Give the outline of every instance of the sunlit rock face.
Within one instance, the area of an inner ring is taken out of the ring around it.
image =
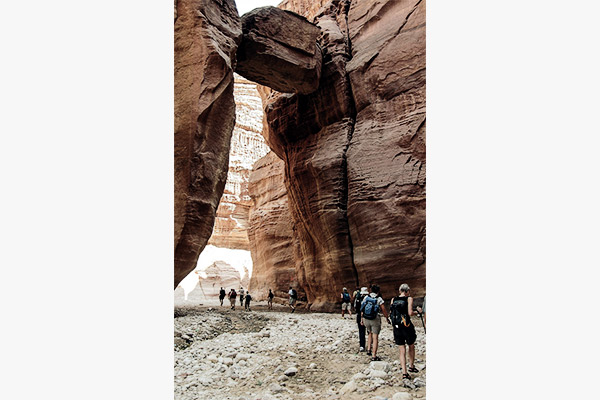
[[[218,300],[219,288],[223,286],[228,293],[232,287],[238,291],[240,287],[247,289],[253,269],[252,260],[248,250],[220,248],[211,245],[207,245],[199,258],[195,269],[181,281],[175,292],[175,304],[196,304],[200,303],[215,304]]]
[[[234,95],[236,107],[236,122],[234,127],[229,156],[229,170],[223,195],[220,201],[212,234],[207,244],[225,248],[249,250],[248,233],[249,212],[252,202],[248,192],[248,180],[253,163],[265,155],[270,150],[261,134],[263,116],[262,101],[256,88],[257,85],[235,74]]]
[[[241,39],[241,23],[234,0],[209,1],[199,0],[178,0],[175,4],[174,37],[174,126],[174,287],[195,268],[200,253],[205,246],[212,232],[217,206],[224,190],[228,167],[230,141],[235,119],[235,105],[233,97],[233,73],[238,45]]]
[[[331,0],[309,0],[311,1],[303,0],[283,0],[277,7],[286,10],[292,11],[307,18],[308,20],[312,21],[312,20],[322,6],[323,6]]]

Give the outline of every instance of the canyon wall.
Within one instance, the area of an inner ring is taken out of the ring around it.
[[[254,298],[258,300],[265,300],[269,289],[273,290],[276,300],[285,300],[290,286],[300,289],[297,280],[296,273],[294,248],[297,242],[293,238],[293,230],[291,222],[291,217],[288,207],[288,198],[284,180],[284,163],[275,153],[271,152],[264,157],[257,161],[250,176],[249,188],[253,203],[250,213],[250,227],[248,233],[250,240],[253,269],[250,286]],[[299,289],[299,298],[305,295],[303,291]]]
[[[229,155],[229,167],[226,184],[217,211],[213,232],[207,244],[225,248],[249,250],[248,233],[250,207],[252,203],[248,190],[248,181],[253,163],[268,153],[269,149],[261,133],[263,120],[262,101],[257,89],[257,84],[234,73],[234,79],[235,121]]]
[[[319,43],[322,53],[322,70],[318,89],[310,94],[284,93],[262,90],[267,126],[263,133],[272,150],[284,161],[285,183],[292,223],[286,228],[279,226],[280,231],[291,231],[298,245],[293,246],[294,260],[299,286],[305,289],[312,310],[328,311],[336,308],[341,288],[376,283],[382,287],[382,294],[389,299],[403,281],[412,286],[414,297],[425,294],[425,3],[420,1],[355,1],[333,0],[318,11],[312,20],[320,29]],[[310,19],[311,2],[299,0],[285,3],[299,8]],[[271,242],[278,245],[280,238]],[[276,281],[272,272],[269,279]]]
[[[228,166],[229,146],[235,119],[235,106],[233,96],[233,72],[237,48],[241,38],[241,23],[234,0],[224,0],[217,2],[206,0],[177,0],[175,4],[174,37],[174,123],[174,288],[191,271],[195,268],[198,257],[211,235],[217,206],[224,189]]]

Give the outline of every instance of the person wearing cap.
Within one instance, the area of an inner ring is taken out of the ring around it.
[[[360,310],[361,305],[363,298],[369,294],[367,287],[358,288],[357,286],[357,290],[353,293],[353,297],[352,302],[353,302],[356,314],[356,321],[358,326],[359,336],[359,352],[365,352],[366,342],[365,326],[361,322],[362,318]]]
[[[342,318],[344,318],[345,311],[347,311],[349,316],[351,317],[351,298],[346,287],[344,287],[341,294],[342,304]]]

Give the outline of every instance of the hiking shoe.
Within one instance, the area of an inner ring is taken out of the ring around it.
[[[369,356],[373,355],[371,354],[373,353],[369,350],[365,353]]]
[[[381,361],[381,358],[377,356],[375,356],[371,358],[371,361]]]
[[[365,351],[364,347],[360,347],[359,352],[364,352]]]

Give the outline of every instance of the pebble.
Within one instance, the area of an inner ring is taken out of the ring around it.
[[[372,370],[386,371],[387,373],[391,368],[388,362],[382,361],[371,361],[369,367]]]
[[[353,380],[351,380],[345,384],[340,390],[339,393],[343,395],[344,394],[352,392],[356,390],[357,389],[357,385],[355,381]]]
[[[384,378],[388,377],[388,373],[384,371],[380,370],[371,370],[368,377],[371,379],[378,378]]]
[[[284,375],[289,376],[293,376],[297,374],[298,370],[298,369],[294,367],[291,367],[284,371]]]
[[[276,383],[271,383],[273,384],[269,385],[269,390],[274,393],[279,393],[285,391],[285,390],[283,387]]]
[[[392,400],[413,400],[413,398],[411,394],[410,393],[402,392],[398,392],[393,395]]]

